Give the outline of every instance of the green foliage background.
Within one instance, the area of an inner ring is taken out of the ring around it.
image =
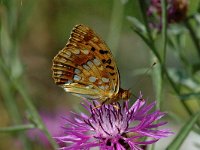
[[[153,44],[160,55],[163,54],[164,33],[157,34],[151,30],[154,44],[150,40],[150,46],[136,33],[145,26],[143,14],[141,10],[140,1],[130,0],[115,0],[111,1],[101,0],[45,0],[41,1],[37,0],[1,0],[0,5],[0,15],[1,19],[0,26],[1,37],[0,66],[0,127],[2,127],[0,134],[0,149],[17,149],[17,144],[20,150],[20,145],[26,145],[24,149],[44,149],[44,147],[31,140],[26,137],[26,129],[33,128],[39,128],[48,134],[38,114],[39,111],[50,111],[54,112],[56,108],[64,108],[68,110],[74,109],[78,110],[81,99],[65,93],[62,89],[55,85],[51,77],[52,73],[51,68],[53,57],[63,48],[67,41],[74,25],[79,24],[86,24],[96,31],[106,42],[111,49],[116,61],[121,77],[121,87],[130,89],[137,96],[141,90],[144,97],[153,100],[158,100],[158,108],[169,113],[168,118],[169,123],[178,126],[182,126],[189,119],[193,119],[195,113],[199,111],[200,101],[200,48],[199,44],[200,30],[199,0],[189,2],[189,7],[187,15],[192,18],[182,23],[173,25],[166,31],[167,35],[166,60],[161,64],[151,48]],[[193,126],[197,122],[199,117],[195,116],[195,121],[187,131],[195,130],[199,134],[199,127]],[[171,79],[174,84],[170,82],[162,68],[163,64]],[[148,31],[141,31],[149,41]],[[151,66],[154,62],[158,63],[146,73],[145,73]],[[24,124],[28,120],[28,126],[17,126]],[[16,128],[6,129],[15,126],[20,128]],[[192,27],[193,33],[189,32]],[[184,137],[188,137],[186,132]]]

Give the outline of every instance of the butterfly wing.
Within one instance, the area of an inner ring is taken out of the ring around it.
[[[54,57],[53,62],[52,71],[53,69],[53,76],[55,83],[63,87],[66,91],[88,99],[97,99],[103,101],[117,94],[119,90],[119,75],[117,67],[111,52],[105,42],[99,38],[93,30],[88,27],[84,25],[76,25],[73,29],[71,35],[68,42],[64,48]]]

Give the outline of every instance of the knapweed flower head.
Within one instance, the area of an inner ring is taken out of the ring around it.
[[[83,105],[89,113],[89,116],[84,113],[77,114],[72,112],[72,119],[65,118],[67,126],[63,127],[66,136],[58,137],[56,139],[62,142],[68,143],[68,147],[62,147],[59,149],[66,150],[89,150],[90,148],[97,147],[101,150],[142,150],[141,146],[151,144],[157,141],[162,138],[166,137],[172,134],[168,129],[157,129],[158,127],[163,126],[167,122],[162,122],[158,123],[158,120],[166,115],[158,110],[150,113],[151,109],[155,106],[155,102],[148,105],[145,100],[140,97],[133,105],[129,107],[129,101],[127,101],[122,104],[117,103],[116,105],[104,105],[99,108],[94,108],[100,104],[98,102],[90,103],[86,101]]]
[[[186,18],[188,7],[188,0],[167,0],[167,18],[168,24],[181,22],[182,21]],[[147,14],[148,16],[154,18],[154,23],[153,21],[149,24],[153,27],[156,28],[160,28],[162,27],[161,20],[162,15],[161,0],[151,0],[150,5],[148,9]]]

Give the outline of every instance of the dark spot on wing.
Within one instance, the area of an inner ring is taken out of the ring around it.
[[[99,50],[100,54],[106,54],[110,51],[105,50]]]
[[[114,67],[113,67],[109,65],[108,65],[105,67],[113,70],[114,70]]]
[[[115,75],[115,73],[110,73],[111,76]]]
[[[111,59],[105,60],[106,59],[102,59],[102,61],[105,65],[105,63],[111,64]]]
[[[93,46],[91,49],[94,53],[95,49]]]
[[[102,62],[105,63],[107,61],[104,59],[102,59]]]
[[[106,63],[111,64],[111,59],[108,59],[106,62]]]

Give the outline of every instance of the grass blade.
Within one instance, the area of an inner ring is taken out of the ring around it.
[[[194,125],[198,120],[198,119],[200,116],[200,112],[197,113],[191,117],[191,120],[190,118],[181,129],[178,134],[173,141],[167,148],[167,150],[174,150],[179,149],[181,145],[184,141],[187,136],[192,129]]]

